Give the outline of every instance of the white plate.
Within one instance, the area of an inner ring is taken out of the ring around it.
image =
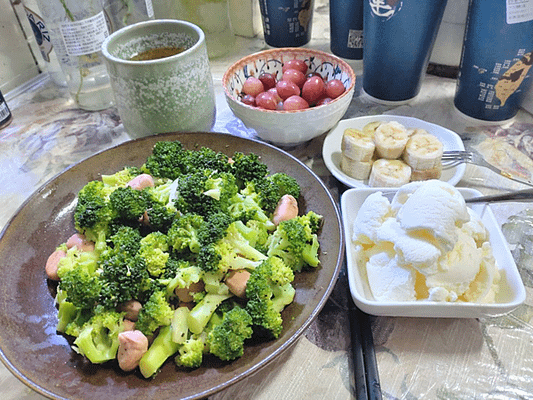
[[[385,316],[475,318],[500,315],[511,311],[525,301],[526,292],[518,270],[502,232],[489,206],[481,204],[475,204],[471,207],[480,215],[485,226],[489,231],[491,245],[502,277],[500,292],[497,297],[497,302],[492,304],[462,303],[445,303],[429,301],[391,302],[379,302],[373,299],[367,280],[362,277],[354,259],[354,246],[351,240],[352,236],[353,222],[361,205],[368,196],[377,191],[394,192],[398,189],[384,188],[378,188],[362,189],[350,189],[344,192],[341,198],[341,208],[346,240],[347,263],[348,277],[351,295],[356,305],[363,311],[372,315]],[[464,198],[468,198],[482,195],[479,191],[473,189],[457,188]]]
[[[342,120],[329,132],[324,141],[323,148],[323,158],[326,165],[330,172],[341,182],[350,187],[361,188],[368,187],[367,181],[358,180],[350,177],[343,172],[340,167],[341,155],[341,143],[344,130],[348,128],[362,129],[368,123],[375,121],[396,121],[408,128],[421,128],[426,130],[438,138],[443,144],[444,151],[455,150],[465,150],[464,145],[459,135],[448,129],[438,125],[414,118],[410,117],[391,115],[375,115]],[[464,163],[459,166],[443,170],[440,180],[445,181],[455,186],[462,178],[466,167]]]

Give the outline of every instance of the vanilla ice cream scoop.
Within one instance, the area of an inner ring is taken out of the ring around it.
[[[441,302],[495,302],[500,277],[489,239],[489,234],[480,217],[467,207],[463,197],[456,188],[445,182],[433,180],[408,184],[399,188],[391,202],[380,191],[369,195],[361,206],[354,222],[352,240],[356,250],[356,263],[366,278],[373,297],[379,301],[408,301],[425,300]]]

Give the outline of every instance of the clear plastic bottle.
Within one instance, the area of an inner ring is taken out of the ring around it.
[[[60,86],[65,86],[67,85],[57,54],[51,41],[50,34],[44,20],[41,15],[39,8],[35,0],[23,0],[22,5],[30,27],[32,31],[42,59],[42,63],[39,64],[42,68],[44,72],[47,72],[55,83]]]
[[[108,74],[100,48],[101,44],[109,34],[109,30],[101,0],[37,0],[43,18],[47,25],[51,40],[61,65],[71,95],[79,108],[87,110],[101,110],[113,106],[114,98]]]

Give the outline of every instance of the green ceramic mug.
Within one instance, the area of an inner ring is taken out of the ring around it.
[[[132,139],[167,132],[208,131],[214,126],[216,108],[213,81],[210,69],[204,33],[199,27],[186,21],[174,20],[151,20],[137,23],[123,28],[110,35],[102,44],[102,50],[110,78],[119,114],[126,130]],[[176,54],[157,59],[132,60],[133,56],[154,53],[162,53],[164,49]]]

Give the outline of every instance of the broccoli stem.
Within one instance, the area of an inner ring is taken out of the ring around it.
[[[188,307],[178,307],[174,312],[171,324],[172,330],[172,342],[179,344],[183,344],[187,340],[188,336],[188,327],[187,320],[189,313]]]
[[[225,300],[233,296],[230,294],[216,294],[208,293],[190,312],[187,319],[189,330],[196,335],[201,333],[218,306]]]
[[[142,357],[139,363],[139,368],[142,375],[146,378],[153,376],[157,372],[167,359],[173,355],[178,351],[180,344],[176,343],[172,340],[172,330],[171,326],[165,326],[160,329],[159,333],[146,353]]]

